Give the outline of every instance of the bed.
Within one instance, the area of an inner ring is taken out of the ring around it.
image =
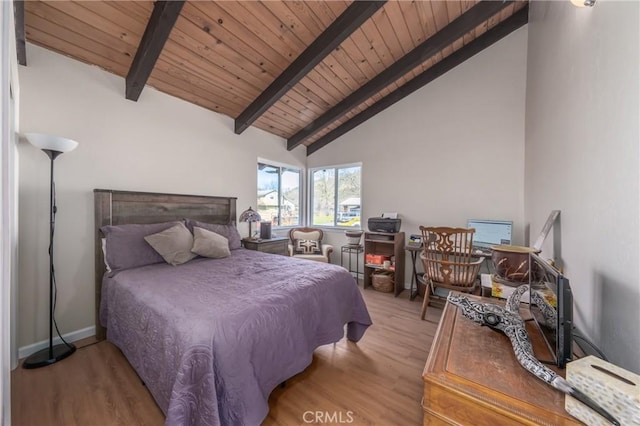
[[[160,223],[191,218],[203,222],[235,226],[236,199],[231,197],[211,197],[104,190],[95,190],[96,240],[96,333],[98,338],[106,338],[119,347],[144,382],[165,415],[167,425],[260,424],[268,413],[268,396],[279,383],[304,370],[312,361],[313,352],[318,346],[336,342],[345,336],[357,342],[372,322],[353,277],[342,267],[242,249],[232,250],[229,257],[222,259],[197,258],[177,267],[163,262],[107,273],[103,255],[101,227],[111,225]]]

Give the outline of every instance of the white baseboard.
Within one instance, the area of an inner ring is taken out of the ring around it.
[[[95,326],[85,328],[62,335],[66,342],[73,342],[95,335]],[[18,357],[22,359],[40,350],[47,348],[49,343],[48,339],[19,348]],[[56,336],[53,340],[54,345],[62,343],[60,337]]]

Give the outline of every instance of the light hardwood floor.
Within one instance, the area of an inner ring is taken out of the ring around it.
[[[275,388],[270,397],[270,412],[264,425],[328,424],[353,419],[351,425],[419,425],[422,421],[421,397],[423,393],[421,376],[442,310],[432,306],[427,310],[426,322],[419,319],[421,300],[408,301],[408,290],[398,297],[368,289],[362,291],[374,324],[369,328],[359,343],[342,340],[335,345],[326,345],[316,350],[312,364],[302,373],[288,380],[285,388]],[[151,396],[119,350],[109,342],[103,341],[92,345],[89,338],[77,345],[89,345],[78,349],[71,357],[51,366],[34,370],[16,369],[12,374],[12,424],[16,426],[47,425],[83,425],[163,425],[164,417]],[[319,411],[323,422],[304,423],[315,418]]]

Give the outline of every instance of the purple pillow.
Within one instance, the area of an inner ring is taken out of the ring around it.
[[[229,243],[229,249],[233,250],[241,248],[241,238],[235,226],[231,225],[212,224],[208,223],[201,222],[191,219],[185,219],[187,228],[193,233],[193,227],[199,227],[216,233],[228,239]]]
[[[172,227],[179,223],[175,222],[170,222],[151,224],[132,224],[112,226],[112,225],[103,226],[101,229],[106,238],[106,251],[107,263],[112,271],[116,271],[158,263],[163,263],[164,259],[156,252],[150,244],[145,241],[144,237],[163,231]]]

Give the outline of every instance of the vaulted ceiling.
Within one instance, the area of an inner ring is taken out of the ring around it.
[[[528,10],[526,1],[356,1],[167,1],[55,1],[16,1],[18,53],[24,63],[24,35],[28,41],[126,78],[126,97],[133,100],[144,97],[144,85],[234,118],[236,134],[252,125],[287,139],[289,150],[303,143],[309,155],[526,23]]]

